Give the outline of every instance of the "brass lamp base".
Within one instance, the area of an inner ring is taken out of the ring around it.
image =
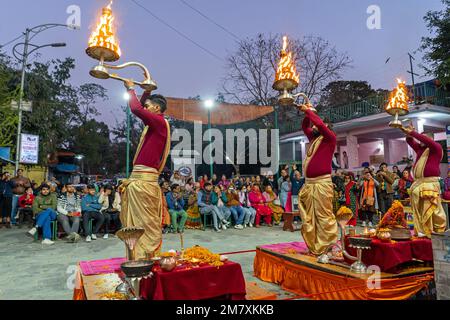
[[[97,46],[93,46],[95,47],[89,47],[86,49],[86,53],[92,58],[101,61],[114,62],[119,60],[120,58],[119,54],[113,50],[108,48]]]
[[[394,120],[389,123],[389,126],[393,128],[402,128],[402,123],[399,119],[399,115],[407,115],[408,113],[409,112],[403,109],[390,109],[392,110],[388,110],[388,113],[394,116]]]

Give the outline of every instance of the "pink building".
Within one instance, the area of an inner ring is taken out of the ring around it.
[[[391,166],[396,165],[405,157],[414,156],[413,150],[406,144],[404,135],[400,130],[391,128],[387,126],[393,117],[383,111],[374,114],[340,122],[335,122],[333,129],[337,133],[338,143],[336,153],[340,153],[338,159],[340,166],[344,168],[344,152],[346,152],[348,160],[348,170],[355,171],[361,170],[364,162],[377,167],[380,163],[385,162]],[[427,103],[411,106],[409,115],[402,118],[411,120],[415,128],[420,132],[433,133],[436,141],[442,141],[446,160],[446,126],[450,124],[450,108]],[[308,140],[301,130],[300,124],[298,131],[282,135],[280,139],[280,162],[300,161],[304,159],[308,144]],[[448,164],[442,163],[441,172],[442,176],[446,176]],[[398,165],[401,170],[404,165]]]

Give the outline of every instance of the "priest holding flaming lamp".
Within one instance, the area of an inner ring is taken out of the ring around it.
[[[123,193],[122,200],[122,208],[120,217],[124,228],[137,227],[142,228],[146,231],[136,244],[135,260],[146,259],[159,253],[162,243],[163,194],[158,183],[159,176],[165,166],[170,147],[170,125],[164,117],[164,113],[167,107],[167,100],[161,95],[150,95],[152,91],[157,89],[157,85],[152,79],[148,70],[144,65],[136,62],[130,62],[117,66],[104,63],[119,60],[121,53],[119,45],[114,32],[113,25],[114,18],[112,13],[111,4],[103,9],[101,17],[96,29],[91,35],[86,53],[100,63],[89,72],[93,77],[101,79],[112,79],[123,81],[130,97],[129,104],[131,110],[146,126],[143,133],[134,159],[132,176],[123,182],[121,189]],[[123,69],[130,66],[136,66],[142,69],[145,77],[144,81],[140,82],[122,78],[115,74],[110,74],[108,69]],[[143,96],[139,100],[134,89],[134,85],[138,85],[145,90]]]
[[[439,181],[440,173],[440,163],[443,156],[443,151],[441,145],[434,141],[432,137],[416,132],[414,127],[410,124],[408,127],[404,127],[398,119],[398,114],[403,115],[408,113],[408,104],[409,100],[408,93],[405,82],[398,79],[398,86],[391,94],[386,110],[389,114],[395,114],[395,120],[388,125],[398,128],[404,132],[406,136],[406,141],[411,148],[415,151],[417,159],[413,167],[414,182],[410,188],[411,194],[411,206],[414,217],[414,228],[417,236],[431,238],[431,232],[444,232],[447,225],[445,212],[442,206],[440,194],[441,194]]]
[[[289,106],[294,105],[305,114],[302,128],[309,140],[310,144],[304,164],[303,171],[306,178],[305,184],[299,195],[299,208],[303,224],[301,230],[303,238],[311,253],[318,255],[323,254],[330,245],[336,243],[338,236],[338,227],[336,219],[333,213],[333,184],[331,178],[332,168],[331,163],[337,143],[336,135],[331,129],[331,125],[326,124],[317,114],[305,93],[291,94],[299,86],[299,79],[292,53],[287,51],[287,37],[284,37],[281,58],[277,71],[273,88],[281,93],[277,100],[281,106]],[[296,104],[295,99],[300,96],[305,99],[305,103],[301,105]]]

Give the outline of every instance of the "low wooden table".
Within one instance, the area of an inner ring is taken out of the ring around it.
[[[294,217],[300,217],[300,212],[286,212],[284,213],[283,214],[283,221],[284,219],[283,231],[289,231],[294,232],[300,230],[300,227],[294,227],[293,223],[294,219]]]

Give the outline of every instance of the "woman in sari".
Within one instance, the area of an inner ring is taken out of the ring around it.
[[[344,183],[345,201],[345,205],[353,212],[353,216],[348,223],[348,225],[355,226],[356,226],[358,214],[359,205],[358,204],[358,187],[355,181],[353,180],[351,175],[347,174],[346,174],[344,178]]]
[[[398,187],[399,199],[401,200],[405,200],[409,198],[410,198],[409,191],[410,188],[413,182],[413,180],[409,172],[410,171],[404,170],[402,173],[402,177],[398,182]]]
[[[249,194],[249,199],[252,206],[256,211],[255,225],[256,229],[260,227],[260,223],[261,217],[263,217],[265,224],[272,228],[272,211],[267,204],[265,199],[260,189],[259,185],[255,184],[252,190]]]
[[[273,215],[273,220],[275,225],[279,225],[281,221],[282,215],[284,213],[284,209],[281,205],[278,195],[275,193],[270,185],[267,185],[263,194],[268,206],[272,211]]]
[[[186,223],[185,224],[185,228],[190,229],[203,229],[201,217],[198,205],[198,201],[197,193],[200,192],[201,188],[200,187],[200,183],[195,183],[195,189],[190,192],[188,200],[187,219]]]

